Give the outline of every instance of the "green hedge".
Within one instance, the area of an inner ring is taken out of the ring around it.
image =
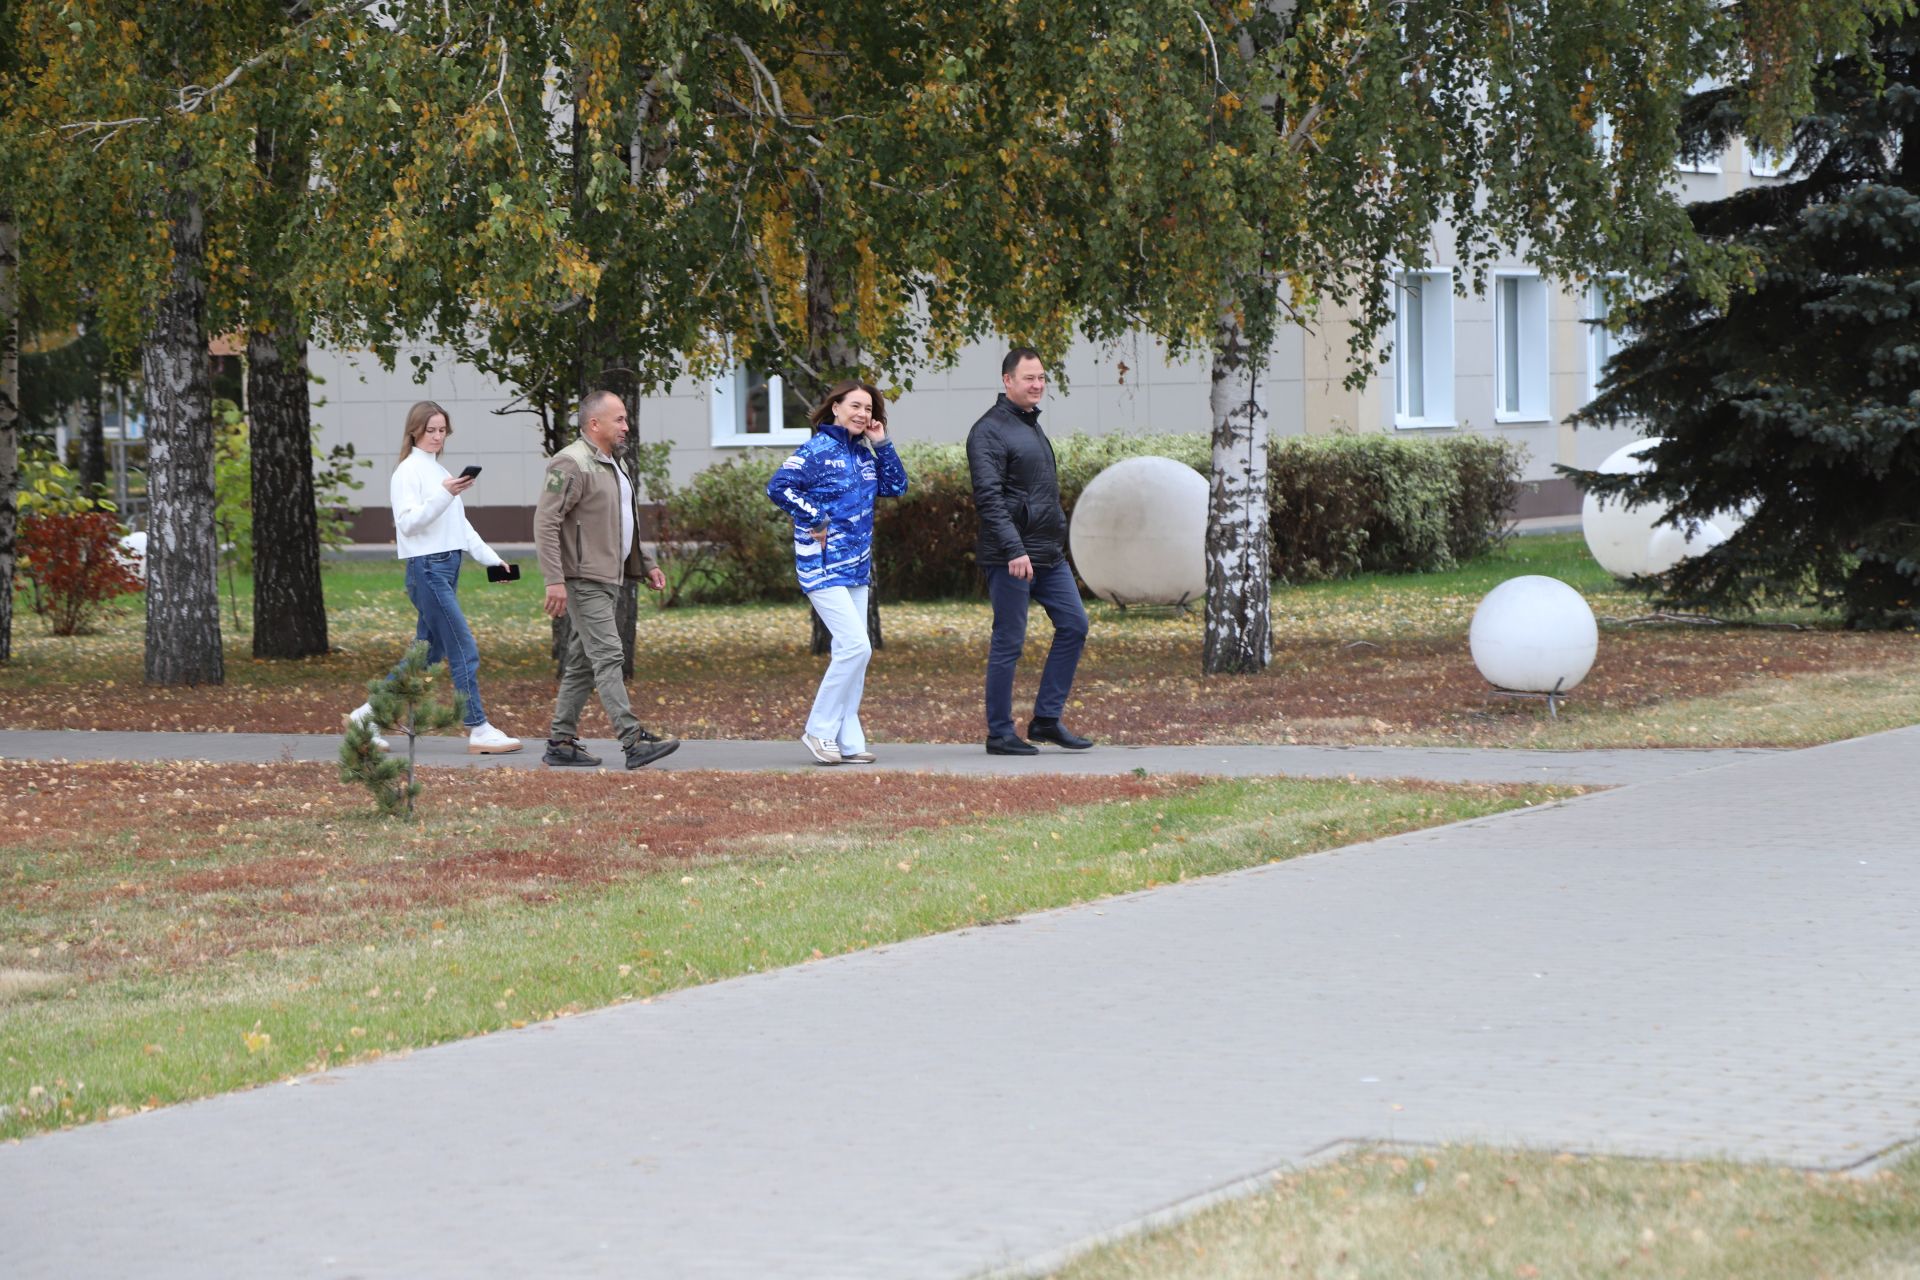
[[[1269,455],[1275,577],[1294,582],[1363,573],[1432,571],[1476,557],[1503,540],[1519,481],[1520,451],[1503,441],[1473,435],[1436,440],[1369,435],[1336,435],[1272,440]],[[765,485],[787,450],[746,452],[699,474],[665,502],[664,555],[677,598],[718,602],[784,598],[794,590],[788,525],[765,497]],[[977,594],[981,584],[972,559],[976,525],[963,445],[914,443],[901,449],[912,485],[903,499],[881,501],[876,515],[875,568],[882,599],[932,599]],[[1200,435],[1066,436],[1054,442],[1067,515],[1087,483],[1115,461],[1141,455],[1168,456],[1207,473],[1209,442]]]
[[[1276,579],[1308,582],[1364,572],[1424,572],[1441,570],[1478,557],[1504,540],[1519,489],[1521,451],[1507,441],[1480,436],[1428,438],[1340,434],[1275,440],[1270,449],[1269,490]]]

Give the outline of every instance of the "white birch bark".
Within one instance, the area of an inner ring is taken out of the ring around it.
[[[216,685],[224,682],[218,593],[209,348],[205,325],[204,216],[198,194],[182,191],[171,199],[169,231],[173,256],[168,289],[156,305],[142,357],[149,409],[148,524],[145,679],[151,685]]]
[[[1207,581],[1203,668],[1206,674],[1255,673],[1265,670],[1271,658],[1270,609],[1270,539],[1267,482],[1267,412],[1257,399],[1258,364],[1248,346],[1232,298],[1222,306],[1214,334],[1211,380],[1212,447],[1206,553]]]

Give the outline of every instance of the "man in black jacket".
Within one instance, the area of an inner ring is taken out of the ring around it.
[[[1037,755],[1033,742],[1049,742],[1072,750],[1093,745],[1059,723],[1088,631],[1088,619],[1066,557],[1067,522],[1061,504],[1054,452],[1039,424],[1039,404],[1048,386],[1045,366],[1036,350],[1019,346],[1003,360],[1003,393],[970,430],[967,447],[974,501],[979,520],[976,560],[987,580],[994,615],[985,686],[988,754]],[[1042,604],[1055,628],[1025,740],[1017,734],[1012,715],[1012,689],[1016,667],[1023,650],[1029,605]]]

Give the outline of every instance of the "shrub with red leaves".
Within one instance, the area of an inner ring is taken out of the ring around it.
[[[18,525],[20,568],[34,586],[35,610],[48,617],[53,634],[65,636],[87,633],[93,621],[121,596],[144,588],[143,578],[120,553],[120,524],[111,513],[95,511],[78,513],[35,512],[22,515]]]

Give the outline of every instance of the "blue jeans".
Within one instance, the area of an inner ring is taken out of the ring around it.
[[[457,599],[457,584],[464,553],[450,550],[406,559],[405,581],[408,597],[418,612],[415,640],[428,642],[428,663],[446,661],[454,688],[465,697],[463,721],[469,730],[487,721],[477,681],[478,654],[476,644]]]
[[[1066,703],[1088,631],[1088,619],[1069,566],[1064,559],[1050,567],[1036,567],[1030,582],[1014,578],[1003,564],[985,570],[993,612],[993,623],[985,685],[985,708],[989,737],[1013,736],[1012,697],[1015,670],[1023,651],[1030,603],[1040,603],[1055,628],[1053,639],[1042,671],[1033,711],[1034,719],[1058,720]]]

